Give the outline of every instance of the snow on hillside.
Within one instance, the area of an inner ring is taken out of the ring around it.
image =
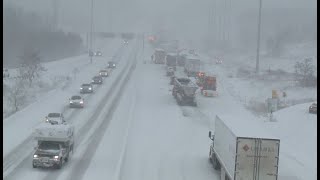
[[[267,129],[271,132],[278,136],[281,140],[280,147],[280,163],[279,170],[280,174],[288,174],[286,173],[294,171],[299,178],[299,180],[303,180],[316,179],[317,173],[317,115],[308,113],[308,108],[310,105],[310,103],[306,103],[297,105],[284,109],[274,113],[274,117],[277,122],[266,122],[264,123]],[[285,177],[289,180],[291,177]],[[278,177],[282,179],[284,178]]]
[[[64,89],[70,86],[71,82],[74,81],[81,72],[89,63],[89,58],[87,53],[83,55],[77,56],[63,59],[56,61],[47,62],[42,64],[46,71],[42,73],[40,78],[33,83],[32,87],[25,88],[26,94],[26,98],[23,104],[20,108],[20,110],[35,102],[45,98],[47,92],[56,90],[60,88]],[[10,77],[12,78],[4,79],[4,86],[6,87],[4,90],[4,108],[3,115],[4,119],[9,117],[13,113],[14,113],[13,109],[12,100],[10,100],[10,91],[12,87],[18,80],[12,77],[18,76],[17,69],[9,69]],[[97,46],[104,47],[104,53],[110,51],[112,52],[115,47],[110,45],[115,44],[110,41],[99,41]],[[110,56],[105,56],[101,57],[96,57],[94,61],[104,61],[106,65],[106,61],[110,59]],[[68,65],[67,67],[65,63],[72,64],[72,66]]]

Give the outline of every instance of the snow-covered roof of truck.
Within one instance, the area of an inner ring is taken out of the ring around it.
[[[259,123],[257,119],[256,120],[245,117],[242,117],[238,115],[217,115],[216,118],[218,117],[219,119],[223,121],[225,125],[229,127],[236,137],[251,137],[256,138],[275,139],[279,139],[279,138],[266,131],[262,124]]]
[[[58,141],[65,141],[70,140],[73,136],[74,127],[72,125],[66,124],[51,125],[50,123],[42,123],[35,127],[35,128],[33,132],[33,135],[36,140],[46,140],[51,141],[49,140]]]

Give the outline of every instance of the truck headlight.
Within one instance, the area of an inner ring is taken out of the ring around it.
[[[91,88],[90,86],[89,90],[93,89]]]
[[[84,88],[81,87],[80,89],[82,90]]]
[[[83,104],[83,101],[80,101],[80,104]]]
[[[60,157],[58,156],[54,156],[54,159],[58,159]]]
[[[38,154],[37,156],[36,154],[32,157],[37,158],[38,158]]]

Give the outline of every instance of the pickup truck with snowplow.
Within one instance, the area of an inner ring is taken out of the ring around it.
[[[52,125],[48,123],[42,123],[34,129],[33,134],[34,139],[37,144],[35,148],[34,146],[35,151],[33,157],[32,164],[33,168],[42,167],[54,167],[60,169],[64,163],[69,160],[69,152],[73,152],[74,142],[74,126],[64,123],[62,124]]]
[[[174,77],[173,81],[173,85],[172,94],[175,98],[176,99],[178,104],[181,105],[188,105],[197,106],[197,104],[195,98],[196,94],[195,93],[198,88],[198,86],[192,82],[189,78],[183,78],[185,77],[178,78]]]
[[[263,128],[255,125],[254,121],[247,121],[248,119],[238,117],[240,116],[229,116],[231,115],[223,116],[220,115],[215,117],[214,134],[209,130],[209,137],[212,141],[209,153],[209,159],[215,170],[221,170],[221,180],[277,180],[278,176],[279,154],[280,140],[263,132]]]

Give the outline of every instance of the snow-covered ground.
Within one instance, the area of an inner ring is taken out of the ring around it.
[[[31,165],[32,159],[31,155],[32,147],[29,147],[28,155],[6,179],[124,179],[136,180],[153,179],[211,179],[219,179],[219,172],[214,170],[208,160],[210,140],[207,135],[215,115],[220,114],[227,114],[234,115],[235,119],[247,118],[258,122],[265,131],[281,139],[280,154],[279,180],[303,180],[316,179],[316,115],[308,114],[307,110],[309,103],[293,106],[274,113],[275,122],[268,122],[265,117],[258,117],[248,110],[238,98],[243,99],[246,95],[249,99],[260,93],[255,83],[244,83],[241,78],[233,81],[228,76],[230,66],[224,64],[217,66],[208,64],[206,68],[218,75],[218,97],[208,98],[197,95],[198,107],[179,107],[170,92],[169,78],[165,76],[165,69],[163,65],[150,64],[148,60],[153,50],[145,45],[144,58],[141,58],[141,42],[130,42],[128,49],[123,51],[118,67],[99,89],[92,95],[87,97],[86,107],[81,110],[67,111],[70,121],[77,126],[76,141],[77,148],[70,160],[61,170],[33,169]],[[4,126],[4,158],[22,141],[30,134],[34,125],[41,122],[44,116],[49,112],[63,109],[67,103],[66,98],[77,92],[81,81],[62,90],[58,90],[59,94],[55,97],[53,92],[40,101],[20,112],[20,116],[16,115],[16,120],[5,121]],[[76,79],[88,80],[97,72],[102,65],[97,62],[94,67],[86,66],[87,70],[82,77]],[[272,95],[267,90],[261,94],[266,98]],[[240,93],[236,97],[233,92],[235,88],[240,92],[247,92],[247,94]],[[11,137],[17,137],[13,139],[15,143],[10,143]],[[238,64],[234,64],[234,68],[238,68]],[[305,92],[296,91],[300,95]],[[120,47],[115,41],[114,46]],[[208,62],[210,58],[203,58]],[[21,125],[22,118],[25,124]],[[61,66],[71,65],[66,63]],[[19,131],[22,133],[12,133]]]

